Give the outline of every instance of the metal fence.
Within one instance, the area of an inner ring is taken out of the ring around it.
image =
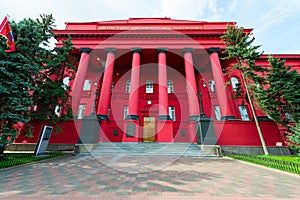
[[[300,164],[295,163],[281,160],[271,159],[273,158],[262,157],[255,155],[246,155],[230,152],[223,151],[223,155],[237,159],[246,161],[257,164],[262,165],[273,168],[279,169],[285,171],[291,172],[293,173],[300,174]]]
[[[27,163],[34,162],[46,159],[57,157],[63,155],[62,153],[54,153],[52,154],[48,154],[44,156],[40,156],[36,157],[32,155],[34,154],[8,154],[0,155],[0,169],[6,168],[23,164]]]

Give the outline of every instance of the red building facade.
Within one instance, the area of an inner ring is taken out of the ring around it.
[[[169,18],[132,18],[128,20],[122,20],[80,23],[66,23],[66,30],[55,30],[57,46],[61,46],[64,39],[71,35],[73,44],[75,48],[73,55],[78,58],[79,64],[75,79],[68,82],[68,74],[66,74],[65,83],[72,87],[72,106],[76,120],[69,130],[70,125],[66,125],[62,133],[70,139],[59,138],[59,134],[51,139],[53,143],[74,143],[93,134],[93,142],[195,142],[201,144],[218,144],[222,146],[262,146],[254,123],[253,115],[245,98],[244,86],[241,82],[241,76],[238,71],[228,75],[225,70],[233,63],[222,59],[225,46],[220,38],[226,30],[227,23],[234,26],[235,22],[212,22],[173,20]],[[286,145],[282,136],[282,131],[263,113],[258,109],[256,110],[267,146]],[[295,68],[300,69],[300,55],[274,55],[287,60],[287,65],[292,64]],[[267,66],[267,55],[263,55],[257,62],[263,66]],[[236,99],[232,98],[239,88],[243,95]],[[250,33],[252,29],[245,29],[245,33]]]

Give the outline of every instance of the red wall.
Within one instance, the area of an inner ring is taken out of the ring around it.
[[[254,121],[249,122],[241,121],[215,121],[215,128],[218,144],[222,146],[261,146],[260,140]],[[267,146],[276,146],[276,142],[283,142],[282,138],[276,124],[273,122],[260,122],[261,129]],[[283,145],[287,145],[284,142]]]
[[[49,144],[77,144],[79,136],[78,136],[80,131],[81,125],[81,120],[73,120],[75,121],[64,122],[57,125],[61,127],[62,131],[58,132],[53,131],[50,139]],[[33,121],[35,122],[31,122],[31,124],[34,128],[33,137],[29,138],[25,136],[21,136],[19,135],[15,141],[15,143],[36,143],[38,140],[40,132],[42,126],[46,124],[44,121]]]

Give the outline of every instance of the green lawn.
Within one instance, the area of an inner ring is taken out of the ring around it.
[[[298,156],[274,156],[272,155],[268,156],[260,155],[225,155],[227,156],[235,159],[242,160],[248,162],[266,166],[272,168],[280,169],[281,170],[290,172],[298,174],[300,174],[300,157]]]
[[[5,158],[1,157],[0,158],[0,169],[11,167],[23,164],[34,162],[47,159],[63,156],[68,155],[64,153],[52,153],[37,157],[34,157],[32,153],[31,154],[27,153],[7,153],[9,154],[5,154]]]

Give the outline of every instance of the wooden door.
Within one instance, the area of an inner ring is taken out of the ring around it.
[[[146,142],[155,142],[155,118],[153,117],[144,117],[143,135],[143,141]]]

